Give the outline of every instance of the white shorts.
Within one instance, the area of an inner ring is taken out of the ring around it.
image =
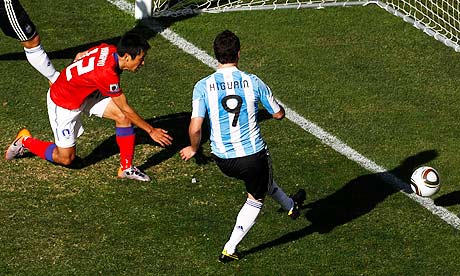
[[[69,110],[56,105],[50,98],[50,92],[48,89],[47,98],[47,105],[50,125],[53,131],[56,146],[63,148],[70,148],[76,146],[76,138],[80,136],[84,131],[81,120],[80,115],[83,112],[89,116],[94,115],[98,117],[102,117],[107,106],[111,99],[112,98],[103,96],[98,92],[96,92],[87,97],[82,105],[79,109]]]

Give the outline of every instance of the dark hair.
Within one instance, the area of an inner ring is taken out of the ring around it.
[[[123,56],[127,53],[134,59],[137,55],[141,54],[141,50],[145,52],[150,49],[150,46],[145,38],[136,33],[125,33],[127,34],[123,35],[118,43],[117,48],[117,53],[119,56]]]
[[[226,30],[221,33],[217,35],[215,39],[213,44],[215,56],[219,63],[224,64],[229,63],[233,63],[238,61],[238,53],[240,49],[240,41],[238,37],[232,31]]]

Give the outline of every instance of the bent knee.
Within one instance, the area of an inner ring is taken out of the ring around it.
[[[114,119],[116,121],[117,125],[130,125],[131,123],[131,122],[125,114],[121,112],[117,113]]]
[[[76,155],[75,153],[75,149],[73,148],[68,149],[56,148],[56,149],[53,153],[53,161],[56,163],[66,166],[71,165],[71,164],[74,160]]]
[[[57,159],[59,160],[54,160],[55,162],[65,166],[67,166],[71,165],[75,158],[75,156],[71,156],[69,157],[61,157]]]

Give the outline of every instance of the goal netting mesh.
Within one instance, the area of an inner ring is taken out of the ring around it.
[[[378,1],[377,4],[391,13],[402,18],[427,34],[446,44],[446,45],[455,49],[455,51],[460,52],[460,0],[386,0],[384,1]]]
[[[394,15],[400,17],[407,22],[460,53],[460,0],[353,0],[355,1],[347,0],[136,0],[136,10],[140,7],[148,7],[147,16],[158,17],[165,17],[184,16],[202,13],[215,13],[237,11],[264,10],[312,8],[323,8],[337,6],[365,6],[369,4],[375,4]],[[139,17],[144,17],[147,15],[142,15]]]

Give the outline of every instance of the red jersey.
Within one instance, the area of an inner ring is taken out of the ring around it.
[[[121,71],[118,66],[118,56],[116,52],[116,47],[108,44],[101,44],[101,45],[91,48],[85,56],[74,62],[65,68],[50,89],[50,97],[56,105],[71,110],[80,108],[86,97],[98,90],[103,96],[115,97],[121,95],[122,91],[120,85],[120,75]]]

